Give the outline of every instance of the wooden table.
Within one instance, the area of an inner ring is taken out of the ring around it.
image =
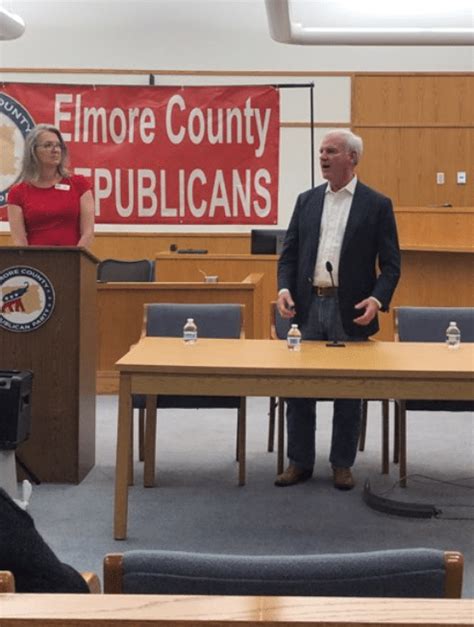
[[[2,594],[0,600],[0,624],[4,627],[42,627],[56,625],[63,627],[149,627],[373,627],[382,625],[402,627],[468,627],[473,625],[474,602],[470,599],[417,599],[310,597],[256,597],[148,595],[118,595],[38,594]]]
[[[175,394],[237,396],[267,396],[382,399],[400,398],[421,399],[471,399],[474,381],[473,368],[474,344],[462,344],[458,351],[448,350],[444,344],[372,341],[347,344],[345,348],[332,348],[321,342],[303,342],[301,352],[289,352],[284,341],[260,340],[199,339],[196,345],[185,345],[180,338],[145,337],[116,364],[120,375],[116,470],[114,534],[116,539],[124,539],[127,533],[128,489],[128,471],[132,455],[131,438],[132,416],[131,393],[147,394],[150,408],[156,407],[155,394]]]

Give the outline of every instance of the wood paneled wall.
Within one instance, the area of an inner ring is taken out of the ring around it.
[[[140,259],[145,258],[154,259],[157,253],[170,251],[170,246],[175,246],[179,249],[205,249],[212,254],[245,254],[250,253],[250,232],[230,233],[212,233],[205,231],[197,233],[181,232],[128,232],[96,231],[91,251],[99,259],[113,258],[118,259]],[[11,246],[12,244],[9,232],[0,232],[0,246]]]
[[[403,249],[461,252],[474,252],[474,207],[448,207],[434,208],[405,206],[407,207],[395,207],[395,215],[400,243]]]
[[[212,233],[208,232],[192,233],[181,232],[169,233],[137,233],[133,232],[121,233],[97,232],[91,250],[99,259],[113,258],[128,259],[138,259],[143,258],[154,259],[157,253],[161,252],[170,251],[170,246],[175,246],[179,249],[205,249],[211,254],[241,254],[250,253],[250,233]]]
[[[448,74],[442,75],[404,74],[396,75],[392,74],[382,75],[355,74],[353,79],[352,102],[352,121],[355,126],[441,126],[472,126],[473,122],[474,74]]]
[[[474,194],[474,158],[473,154],[474,138],[474,74],[456,75],[354,75],[352,90],[352,125],[355,132],[361,135],[364,140],[364,156],[359,167],[359,173],[364,182],[382,191],[392,199],[396,205],[423,206],[449,204],[463,207],[471,205]],[[467,173],[467,183],[463,185],[456,183],[456,174],[459,170]],[[436,172],[445,173],[445,182],[442,186],[436,183]]]

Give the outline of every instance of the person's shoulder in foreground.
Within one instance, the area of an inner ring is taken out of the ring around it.
[[[43,593],[88,593],[89,589],[83,577],[73,568],[67,564],[61,562],[36,529],[34,522],[30,515],[18,506],[15,501],[0,487],[0,569],[13,572],[15,580],[15,587],[17,592]]]

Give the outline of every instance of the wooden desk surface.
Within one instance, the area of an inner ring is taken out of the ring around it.
[[[401,398],[470,399],[473,394],[474,344],[463,343],[457,351],[450,350],[443,344],[370,341],[346,344],[344,348],[328,347],[325,342],[303,342],[301,352],[289,352],[284,341],[268,340],[229,340],[199,339],[195,345],[187,345],[177,338],[144,338],[115,364],[121,373],[139,373],[153,375],[157,386],[170,385],[165,393],[179,393],[183,388],[182,380],[175,391],[171,391],[173,377],[181,379],[187,376],[190,381],[189,393],[194,394],[192,380],[199,378],[199,385],[207,385],[203,378],[213,379],[211,385],[218,394],[272,395],[277,389],[279,394],[300,396],[308,393],[308,383],[315,385],[320,381],[320,391],[327,392],[326,397],[346,397],[350,394],[363,398]],[[137,381],[133,381],[134,391],[146,393],[145,389],[136,387]],[[314,387],[314,397],[319,391]]]
[[[179,253],[167,251],[157,252],[155,256],[156,260],[167,260],[171,259],[176,260],[183,260],[183,259],[196,261],[196,260],[205,262],[207,260],[220,260],[226,262],[232,260],[234,261],[239,260],[247,261],[252,260],[256,262],[262,261],[270,261],[274,262],[278,261],[279,255],[272,254],[270,255],[254,255],[250,253],[233,253],[229,254],[223,253],[207,253],[203,254],[187,253]]]
[[[469,627],[473,625],[474,603],[472,599],[393,599],[306,597],[240,597],[149,595],[92,595],[44,594],[17,594],[0,594],[0,623],[2,627],[21,627],[62,625],[60,627],[140,627],[145,626],[192,627],[367,627],[376,625],[441,627],[446,626]]]

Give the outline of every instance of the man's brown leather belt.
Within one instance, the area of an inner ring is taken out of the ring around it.
[[[337,295],[338,289],[337,287],[333,287],[331,286],[325,287],[313,286],[314,292],[315,292],[317,296],[324,297],[333,297]]]

